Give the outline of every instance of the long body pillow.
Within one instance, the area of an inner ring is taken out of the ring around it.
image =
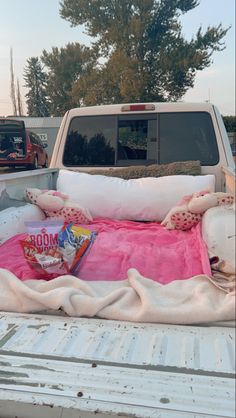
[[[68,194],[71,199],[90,211],[92,217],[104,217],[114,219],[121,219],[145,221],[156,221],[161,222],[165,217],[169,210],[184,196],[197,191],[206,190],[213,192],[215,189],[215,179],[214,175],[191,176],[187,175],[178,175],[155,178],[151,177],[126,180],[119,178],[100,175],[94,175],[66,170],[60,170],[57,181],[57,188],[60,192]]]

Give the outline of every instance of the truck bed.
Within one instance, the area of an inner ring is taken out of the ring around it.
[[[232,327],[181,326],[154,324],[143,324],[96,319],[76,318],[52,315],[0,313],[0,418],[16,417],[21,418],[44,417],[90,418],[95,416],[100,418],[112,416],[148,418],[153,417],[189,418],[216,417],[234,417],[235,410],[234,379],[235,366],[234,351],[235,333]]]

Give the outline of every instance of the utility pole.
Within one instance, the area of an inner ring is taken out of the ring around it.
[[[17,116],[17,106],[16,101],[15,84],[14,79],[13,62],[13,52],[11,47],[10,52],[10,66],[11,84],[11,97],[13,109],[13,116]]]
[[[19,116],[23,116],[23,107],[21,95],[19,81],[18,77],[17,80],[17,100],[18,114]]]

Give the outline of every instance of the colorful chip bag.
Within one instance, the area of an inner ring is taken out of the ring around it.
[[[95,233],[72,224],[64,226],[63,221],[57,220],[46,220],[44,221],[33,221],[25,222],[28,234],[25,240],[21,240],[21,244],[25,257],[29,264],[41,274],[42,278],[50,278],[70,273],[75,273],[78,269],[79,264],[86,252],[95,239]]]
[[[77,272],[81,261],[85,254],[93,243],[96,236],[96,233],[76,225],[71,224],[63,228],[58,237],[59,243],[59,247],[67,260],[69,260],[70,266],[70,271],[73,273]]]
[[[58,236],[63,226],[63,221],[58,220],[56,221],[47,220],[45,221],[32,221],[24,222],[28,233],[27,239],[21,241],[21,245],[26,259],[30,265],[45,277],[45,276],[65,274],[69,271],[62,257],[61,251],[59,249]]]

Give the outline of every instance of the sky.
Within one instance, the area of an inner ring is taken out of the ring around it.
[[[39,57],[44,49],[49,53],[54,46],[61,48],[70,42],[78,42],[89,46],[90,39],[81,27],[71,27],[70,23],[60,17],[59,12],[59,0],[0,0],[0,116],[12,114],[12,105],[10,95],[10,48],[13,48],[13,63],[15,80],[19,80],[21,95],[23,99],[23,106],[25,114],[27,113],[24,97],[27,91],[24,85],[23,73],[27,63],[27,59],[31,57]],[[231,26],[224,39],[226,48],[220,52],[215,52],[212,57],[213,62],[211,66],[197,73],[194,87],[188,90],[183,100],[187,102],[200,102],[209,101],[215,104],[223,115],[235,115],[235,0],[199,0],[201,4],[181,17],[182,31],[186,39],[190,40],[201,25],[204,32],[209,26],[222,24],[224,28]]]

